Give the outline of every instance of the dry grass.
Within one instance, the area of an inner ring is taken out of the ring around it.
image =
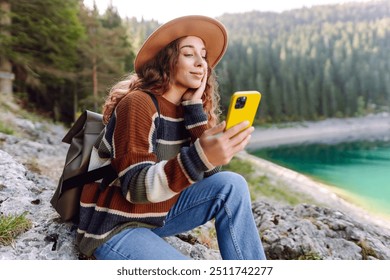
[[[24,213],[20,215],[5,215],[1,214],[0,217],[0,245],[7,246],[12,244],[17,236],[31,228],[31,223],[26,217],[26,213]]]

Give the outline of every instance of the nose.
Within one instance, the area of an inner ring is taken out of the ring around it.
[[[208,64],[207,63],[205,60],[201,55],[197,55],[196,58],[195,62],[197,67],[204,67]]]

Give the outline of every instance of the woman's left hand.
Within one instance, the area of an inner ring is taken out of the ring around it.
[[[203,71],[205,71],[205,73],[202,79],[201,84],[199,87],[200,88],[194,89],[190,88],[183,94],[182,99],[183,101],[188,100],[197,100],[201,99],[206,87],[207,81],[207,68]]]

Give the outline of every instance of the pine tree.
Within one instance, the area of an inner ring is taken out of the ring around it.
[[[59,108],[64,107],[60,103],[66,104],[69,100],[68,95],[72,94],[73,87],[69,86],[75,78],[74,71],[77,59],[77,48],[79,40],[82,35],[82,28],[77,17],[79,2],[75,0],[64,1],[60,0],[10,0],[12,13],[11,35],[12,39],[6,48],[6,56],[11,61],[16,77],[15,85],[18,92],[27,92],[28,104],[39,104],[42,110],[50,111],[55,118],[60,115]]]
[[[78,97],[80,101],[81,108],[91,108],[96,111],[99,111],[109,87],[122,77],[129,73],[132,68],[132,62],[134,58],[134,52],[128,38],[126,29],[118,13],[114,7],[109,6],[104,14],[100,15],[96,7],[92,10],[82,9],[80,14],[80,18],[86,30],[87,35],[79,46],[80,54],[80,61],[79,65],[81,74],[79,78],[79,83],[82,89]]]

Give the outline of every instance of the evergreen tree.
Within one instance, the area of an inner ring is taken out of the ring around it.
[[[59,118],[61,103],[67,103],[67,95],[72,94],[73,87],[66,84],[75,80],[74,70],[77,59],[77,46],[83,31],[77,17],[79,4],[77,0],[64,1],[60,0],[10,0],[12,15],[12,23],[10,31],[12,39],[5,48],[5,56],[11,61],[16,77],[16,91],[28,93],[27,97],[30,103],[38,103],[42,110],[51,111],[53,117]]]
[[[75,112],[89,108],[96,111],[100,111],[100,108],[111,85],[131,71],[134,56],[134,52],[127,35],[127,31],[115,7],[109,6],[102,16],[95,6],[92,10],[82,8],[80,12],[80,19],[84,26],[87,35],[79,46],[80,57],[79,58],[79,79],[78,79],[80,90],[77,97],[78,102],[81,108],[75,108]]]
[[[224,59],[225,63],[221,79],[226,80],[237,80],[235,73],[240,73],[241,77],[238,82],[229,83],[234,88],[254,84],[267,98],[262,101],[261,107],[262,117],[267,120],[289,120],[312,119],[346,116],[352,116],[374,107],[389,110],[389,81],[390,57],[388,53],[390,46],[390,1],[373,1],[364,3],[354,3],[316,7],[285,12],[280,14],[274,13],[250,12],[240,16],[224,15],[220,18],[228,28],[230,36],[228,55]],[[228,87],[223,87],[223,95],[232,90]],[[242,48],[252,50],[244,53]],[[224,79],[224,74],[230,78]],[[253,64],[255,56],[257,61]]]

